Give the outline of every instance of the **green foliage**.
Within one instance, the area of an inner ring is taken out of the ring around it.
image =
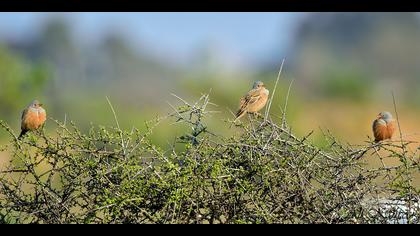
[[[336,98],[347,99],[351,101],[364,101],[370,98],[371,93],[372,81],[367,78],[364,74],[353,71],[338,70],[336,71],[331,71],[325,75],[325,79],[321,83],[321,87],[323,94],[328,97]]]
[[[115,127],[93,126],[84,134],[74,123],[66,124],[56,121],[57,132],[50,136],[41,131],[32,133],[20,141],[6,123],[0,122],[1,127],[9,134],[11,141],[5,148],[14,156],[9,166],[0,172],[0,219],[10,224],[14,218],[17,223],[268,223],[379,223],[406,219],[411,223],[418,223],[419,205],[419,191],[409,181],[410,172],[419,170],[418,164],[406,149],[406,143],[396,144],[373,144],[357,149],[342,144],[329,134],[325,134],[328,144],[328,148],[320,149],[308,142],[308,136],[301,138],[295,136],[284,121],[280,126],[268,119],[249,116],[249,122],[234,126],[242,134],[226,137],[217,135],[208,129],[207,118],[212,112],[208,94],[203,96],[194,104],[181,99],[183,104],[166,117],[160,117],[148,124],[148,130],[144,132],[134,129],[127,131]],[[178,124],[187,126],[189,130],[177,140],[177,145],[185,145],[181,152],[174,147],[164,150],[149,140],[151,132],[165,119],[172,119]],[[391,168],[367,169],[361,159],[369,151],[393,146],[398,149],[391,154],[399,157],[402,164]],[[387,214],[383,214],[383,198],[401,201],[415,213],[398,214],[398,208],[386,204]],[[386,178],[386,184],[377,182]]]

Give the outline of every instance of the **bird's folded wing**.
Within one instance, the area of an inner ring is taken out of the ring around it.
[[[29,109],[27,108],[23,110],[21,118],[23,120],[28,112]]]
[[[260,99],[261,95],[260,91],[255,89],[254,89],[250,91],[249,90],[248,94],[241,98],[240,105],[240,109],[242,110],[249,106],[249,105],[254,103],[258,101]]]
[[[397,121],[393,120],[387,124],[387,128],[390,139],[391,138],[396,129],[396,122]]]
[[[388,132],[386,123],[383,122],[383,120],[375,120],[373,124],[373,129],[375,140],[382,140],[386,138]]]

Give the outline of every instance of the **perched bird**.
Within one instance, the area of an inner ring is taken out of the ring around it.
[[[395,130],[395,121],[392,116],[390,112],[382,112],[378,114],[377,119],[373,122],[373,126],[372,126],[375,139],[375,142],[377,142],[388,139],[391,139],[393,134]]]
[[[236,114],[236,118],[235,121],[239,119],[244,115],[247,113],[255,113],[262,109],[266,104],[268,99],[269,92],[270,91],[266,89],[264,84],[260,81],[256,81],[253,86],[252,90],[249,91],[245,96],[240,99],[240,107]]]
[[[22,112],[21,123],[21,132],[19,136],[19,139],[29,131],[35,130],[39,128],[45,123],[46,119],[46,112],[44,108],[42,108],[42,104],[37,100],[35,100]]]

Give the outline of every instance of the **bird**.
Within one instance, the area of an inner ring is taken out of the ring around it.
[[[241,117],[247,113],[255,113],[262,109],[266,104],[268,99],[269,91],[265,86],[263,82],[259,81],[255,81],[257,82],[254,82],[253,87],[247,94],[240,99],[240,107],[235,116],[235,121],[236,121],[241,118]]]
[[[28,131],[31,131],[36,130],[43,126],[46,120],[46,112],[44,108],[42,107],[43,105],[37,100],[33,100],[33,101],[27,108],[23,110],[21,118],[21,132],[19,136],[19,139],[23,137]]]
[[[387,139],[391,139],[395,131],[395,121],[392,116],[393,115],[389,112],[385,111],[384,112],[380,112],[377,117],[374,121],[372,126],[373,132],[375,138],[375,142],[379,142]]]

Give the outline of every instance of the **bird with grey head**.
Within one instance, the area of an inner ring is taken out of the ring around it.
[[[373,123],[372,128],[375,139],[375,143],[376,142],[382,141],[387,139],[391,139],[395,131],[395,119],[394,121],[392,114],[389,112],[385,111],[379,113]]]
[[[235,116],[235,121],[239,119],[244,115],[248,113],[256,113],[263,108],[266,104],[268,99],[269,91],[265,86],[263,82],[259,81],[255,81],[253,85],[252,89],[244,96],[240,99],[240,107]]]
[[[46,112],[42,105],[38,100],[34,100],[28,107],[23,110],[21,118],[21,132],[19,136],[19,140],[21,138],[29,131],[37,130],[43,126],[46,120]]]

